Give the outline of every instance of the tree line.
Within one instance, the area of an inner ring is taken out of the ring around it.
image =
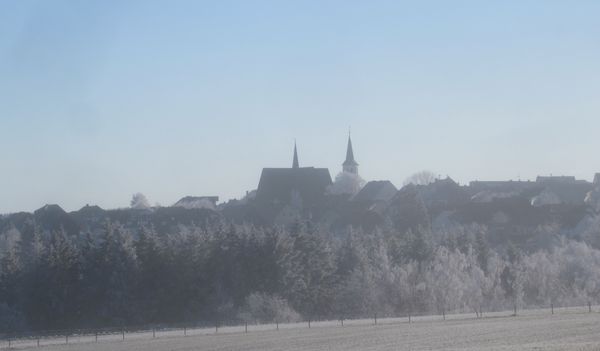
[[[143,227],[134,232],[116,223],[106,222],[99,232],[71,236],[62,231],[46,232],[38,230],[26,238],[13,228],[3,234],[0,255],[0,332],[9,332],[130,326],[209,323],[233,321],[266,322],[285,322],[303,319],[348,318],[372,316],[459,312],[471,312],[479,316],[489,311],[505,309],[595,302],[600,290],[600,252],[583,242],[562,239],[550,248],[527,252],[513,245],[492,248],[487,240],[487,227],[479,225],[458,225],[438,231],[420,227],[402,232],[392,229],[376,229],[370,232],[349,228],[343,233],[326,233],[308,221],[297,221],[286,227],[260,228],[223,222],[209,227],[182,226],[172,233],[159,235],[152,227]]]

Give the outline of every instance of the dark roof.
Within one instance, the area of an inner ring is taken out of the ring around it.
[[[418,192],[425,204],[429,209],[451,207],[463,204],[469,201],[470,196],[465,189],[448,176],[444,179],[437,179],[433,182],[429,184],[416,186]]]
[[[561,183],[565,184],[566,183],[574,184],[578,183],[581,184],[588,183],[584,180],[578,180],[573,176],[539,176],[536,178],[536,182],[541,183]]]
[[[562,227],[574,227],[586,215],[586,206],[582,205],[573,205],[565,204],[550,206],[535,207],[530,205],[530,200],[524,197],[507,198],[497,199],[491,202],[481,203],[470,202],[463,206],[457,208],[451,216],[452,219],[464,224],[471,223],[477,223],[484,224],[495,227],[503,227],[502,234],[495,237],[495,240],[506,240],[506,238],[511,238],[517,240],[522,240],[515,231],[516,227],[522,227],[535,228],[544,224],[558,224]],[[503,213],[511,220],[505,224],[499,223],[494,223],[494,216],[499,213]]]
[[[96,205],[86,205],[77,211],[71,212],[70,214],[76,217],[83,217],[87,218],[92,217],[100,217],[104,216],[105,212],[105,210],[100,207]]]
[[[373,202],[382,201],[386,202],[391,200],[394,196],[398,190],[390,181],[384,180],[386,181],[371,181],[366,184],[352,199],[352,201],[367,202]]]
[[[525,181],[512,181],[490,182],[474,181],[469,184],[469,191],[472,195],[482,191],[507,192],[513,192],[516,194],[523,194],[534,191],[538,193],[545,189],[554,194],[559,198],[562,203],[571,204],[582,204],[588,191],[593,190],[593,184],[583,180],[579,180],[572,176],[538,176],[535,182]]]
[[[358,164],[354,159],[353,150],[350,135],[348,138],[347,150],[346,159],[343,164],[343,166],[358,166]]]
[[[83,213],[99,213],[104,211],[102,208],[96,205],[92,205],[86,204],[85,206],[78,210],[78,212]]]
[[[219,201],[219,197],[217,196],[188,196],[184,197],[178,201],[173,205],[174,207],[183,206],[192,202],[201,201],[205,200],[213,204],[214,205]]]
[[[264,205],[286,205],[291,203],[292,197],[292,192],[297,192],[302,201],[303,207],[308,207],[316,204],[320,202],[324,196],[325,190],[332,182],[329,170],[325,168],[304,167],[300,168],[264,168],[262,172],[257,191],[256,198],[257,203]]]
[[[57,231],[64,229],[67,234],[76,235],[79,231],[79,226],[72,216],[67,213],[60,206],[53,204],[44,206],[33,213],[36,222],[42,229],[50,231],[50,232]]]
[[[587,192],[593,189],[593,184],[583,180],[579,180],[572,176],[537,176],[536,182],[541,184],[549,191],[558,196],[558,197],[562,203],[571,204],[583,204]]]
[[[482,191],[507,192],[512,192],[519,193],[525,190],[540,186],[536,182],[526,181],[516,181],[510,180],[508,181],[472,181],[469,183],[468,190],[471,195],[477,194]]]

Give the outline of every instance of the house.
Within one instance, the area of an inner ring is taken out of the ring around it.
[[[198,208],[203,208],[216,209],[217,201],[218,203],[219,197],[217,196],[186,196],[175,203],[172,207],[182,207],[187,209]]]
[[[371,181],[366,184],[354,197],[353,195],[352,201],[357,202],[371,203],[382,202],[389,202],[394,196],[398,190],[391,182],[387,180],[381,181]]]

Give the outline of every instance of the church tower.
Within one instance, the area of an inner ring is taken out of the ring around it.
[[[295,141],[294,146],[293,163],[292,168],[295,169],[299,168],[299,165],[297,151],[296,143]]]
[[[351,139],[349,134],[347,148],[346,159],[343,164],[343,172],[352,173],[350,174],[358,175],[358,164],[354,159],[352,144]]]

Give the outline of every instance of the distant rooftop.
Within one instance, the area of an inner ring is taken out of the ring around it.
[[[259,203],[268,204],[290,204],[292,199],[292,193],[295,192],[299,195],[304,205],[312,205],[319,201],[324,195],[326,189],[332,182],[328,168],[300,167],[298,168],[264,168],[262,172],[257,191],[256,199]]]
[[[214,208],[219,200],[219,196],[186,196],[175,203],[172,207],[181,207],[190,209],[193,208]]]
[[[539,176],[536,178],[536,182],[541,183],[553,182],[556,183],[588,183],[584,180],[578,180],[573,176]]]
[[[382,201],[386,202],[391,200],[397,192],[397,188],[389,181],[385,180],[383,181],[371,181],[366,184],[352,199],[352,201],[367,202],[371,202]]]

